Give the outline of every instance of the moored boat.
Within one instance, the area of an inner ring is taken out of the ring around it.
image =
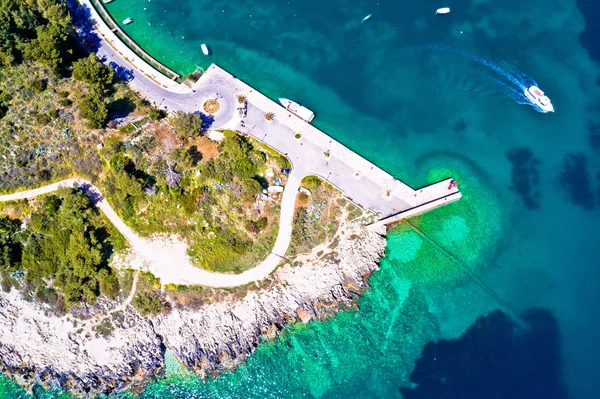
[[[303,106],[295,102],[285,98],[279,98],[280,103],[289,111],[307,122],[311,122],[314,118],[314,113],[310,110]]]
[[[532,86],[524,89],[524,94],[533,105],[535,105],[539,108],[545,113],[550,112],[554,112],[554,109],[550,99],[545,95],[543,91],[536,86]]]
[[[209,53],[209,51],[207,45],[203,43],[202,45],[201,43],[201,49],[204,55],[208,55]]]
[[[448,7],[444,7],[436,10],[436,15],[441,14],[446,14],[450,13],[450,8]]]
[[[133,22],[133,19],[131,18],[125,18],[127,19],[123,20],[123,24],[125,25],[129,24]]]

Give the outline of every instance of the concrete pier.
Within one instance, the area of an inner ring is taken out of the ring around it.
[[[114,61],[121,65],[132,65],[134,79],[129,85],[152,103],[171,112],[203,112],[202,106],[206,100],[215,99],[220,103],[220,110],[213,115],[212,129],[230,129],[253,137],[287,156],[293,165],[295,178],[300,179],[309,175],[317,175],[342,191],[344,196],[362,208],[370,210],[377,214],[382,223],[389,223],[423,212],[459,199],[461,195],[457,187],[450,187],[450,179],[415,190],[327,135],[315,127],[299,118],[252,87],[215,65],[211,65],[192,88],[169,79],[139,57],[120,40],[100,16],[89,0],[78,0],[86,12],[103,42],[98,48],[98,56]],[[247,100],[247,115],[240,119],[237,109],[239,105],[236,98],[241,95]],[[268,112],[274,115],[274,121],[266,121],[265,116]],[[280,93],[287,98],[289,93]],[[311,104],[302,104],[309,108]]]
[[[215,116],[215,121],[219,121],[219,128],[226,128],[250,135],[288,156],[292,163],[296,176],[318,175],[341,190],[345,197],[362,207],[373,211],[386,223],[414,215],[459,199],[461,195],[457,187],[450,186],[450,179],[415,190],[327,135],[315,127],[299,118],[249,85],[213,64],[192,88],[199,95],[198,106],[208,99],[218,99],[222,104],[222,109]],[[241,95],[245,97],[247,102],[247,115],[242,120],[234,110],[238,106],[236,98]],[[274,113],[274,121],[265,120],[265,113]]]

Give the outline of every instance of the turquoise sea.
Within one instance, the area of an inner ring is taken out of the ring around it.
[[[245,365],[212,381],[203,382],[183,371],[171,360],[167,378],[148,385],[141,398],[367,398],[600,398],[598,282],[600,278],[600,240],[597,233],[600,217],[600,4],[590,0],[454,0],[436,1],[376,0],[228,1],[222,0],[115,0],[107,7],[117,21],[132,17],[135,22],[124,28],[141,46],[181,74],[214,62],[273,98],[289,97],[316,111],[316,126],[414,187],[453,175],[465,195],[461,201],[410,221],[424,236],[403,224],[389,234],[386,256],[356,311],[341,312],[334,319],[289,327],[275,342],[262,344]],[[523,103],[522,85],[536,82],[554,102],[555,114],[544,114]],[[0,379],[0,398],[29,397],[6,378]],[[450,15],[434,16],[437,7],[451,6]],[[212,55],[202,56],[200,43],[208,44]],[[58,393],[37,392],[38,397],[59,397]],[[361,25],[361,19],[372,12],[373,16]]]

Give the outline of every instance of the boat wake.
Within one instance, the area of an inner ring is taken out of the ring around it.
[[[420,50],[427,51],[443,52],[460,56],[477,66],[482,68],[475,68],[475,72],[498,91],[517,103],[532,106],[537,112],[543,112],[539,107],[531,102],[524,94],[524,90],[531,86],[538,86],[535,80],[513,66],[505,62],[497,63],[490,61],[480,56],[470,53],[466,51],[445,46],[431,45],[418,47]]]

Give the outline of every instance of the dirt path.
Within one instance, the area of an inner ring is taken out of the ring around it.
[[[129,254],[123,259],[124,266],[137,270],[149,271],[161,280],[162,284],[202,285],[216,288],[240,286],[266,278],[272,271],[276,269],[290,244],[295,201],[302,177],[292,172],[289,176],[282,200],[278,235],[271,253],[267,258],[255,267],[240,274],[229,274],[209,272],[194,265],[188,257],[186,244],[174,236],[167,238],[162,237],[146,238],[141,237],[130,228],[118,215],[102,195],[98,188],[86,180],[78,178],[68,179],[38,188],[6,195],[0,195],[0,202],[31,198],[50,193],[64,187],[81,187],[96,205],[127,240],[130,246]],[[134,294],[130,294],[129,303],[132,299]]]

